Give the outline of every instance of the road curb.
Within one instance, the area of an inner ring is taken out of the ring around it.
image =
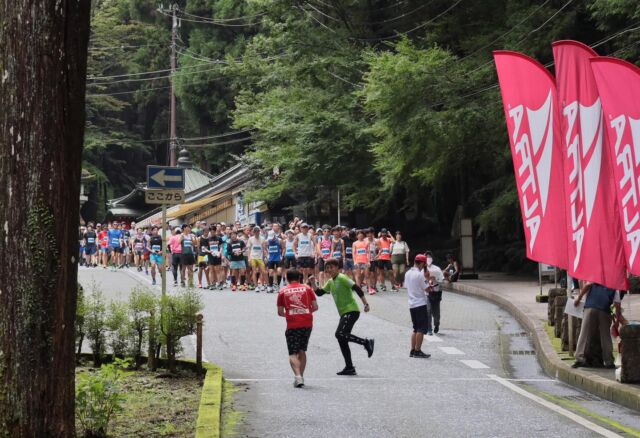
[[[196,425],[196,438],[220,438],[221,422],[222,392],[222,384],[223,374],[222,369],[214,365],[202,363],[206,370],[206,374],[202,389],[201,396]]]
[[[477,286],[456,282],[446,286],[450,291],[465,295],[481,298],[494,303],[511,313],[525,329],[529,332],[532,337],[537,357],[545,372],[559,380],[605,399],[635,410],[640,411],[640,388],[610,380],[589,372],[583,369],[573,369],[559,358],[548,337],[541,320],[521,310],[506,297],[490,290]]]

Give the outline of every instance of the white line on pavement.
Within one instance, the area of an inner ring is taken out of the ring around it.
[[[443,342],[442,339],[434,335],[426,335],[425,337],[424,335],[424,340],[428,342]]]
[[[497,382],[511,390],[557,413],[566,417],[588,429],[605,437],[612,438],[621,438],[621,436],[590,421],[545,399],[535,395],[508,381],[495,375],[488,375],[489,378]]]
[[[478,360],[460,360],[460,362],[473,369],[486,369],[491,368]]]
[[[416,377],[398,378],[374,377],[363,377],[356,376],[352,377],[305,378],[308,381],[313,381],[317,382],[328,381],[345,381],[349,380],[356,381],[362,380],[391,381],[415,381]],[[434,383],[453,381],[489,381],[494,380],[489,377],[478,377],[476,378],[420,378],[420,382],[436,382]],[[225,380],[232,382],[275,382],[290,381],[289,377],[285,378],[225,378]],[[550,379],[504,379],[505,381],[520,382],[557,382],[556,380]]]
[[[465,353],[458,349],[454,347],[438,347],[440,350],[447,354],[452,355],[465,355]]]

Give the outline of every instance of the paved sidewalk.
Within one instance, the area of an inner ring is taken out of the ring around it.
[[[604,398],[640,411],[640,385],[619,383],[615,379],[615,371],[591,368],[571,369],[572,362],[563,361],[554,349],[545,330],[544,324],[547,320],[547,303],[536,303],[535,298],[540,291],[537,279],[509,275],[502,273],[481,273],[478,280],[464,280],[445,286],[449,290],[473,296],[484,298],[501,306],[512,313],[526,329],[530,331],[536,348],[536,353],[547,374]],[[629,321],[640,321],[640,295],[626,295],[622,302],[623,313]],[[543,288],[544,295],[554,287],[554,283],[544,283]]]

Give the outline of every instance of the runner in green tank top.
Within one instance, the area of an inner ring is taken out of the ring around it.
[[[353,366],[349,344],[351,342],[363,345],[368,354],[368,358],[372,356],[374,348],[374,339],[361,338],[351,334],[354,325],[360,315],[360,309],[353,295],[354,290],[358,295],[364,304],[364,311],[368,312],[370,308],[364,293],[360,287],[347,276],[339,272],[339,261],[333,257],[325,261],[325,274],[330,278],[322,288],[317,288],[314,276],[310,276],[309,283],[315,290],[316,296],[321,296],[327,293],[331,294],[333,298],[340,316],[340,320],[335,334],[345,361],[345,368],[341,371],[337,372],[338,375],[356,375],[355,367]]]

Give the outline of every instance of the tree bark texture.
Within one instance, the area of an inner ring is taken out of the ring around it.
[[[74,435],[74,322],[76,305],[80,176],[85,117],[85,89],[87,46],[89,34],[89,0],[0,0],[0,259],[0,437],[65,437]]]

